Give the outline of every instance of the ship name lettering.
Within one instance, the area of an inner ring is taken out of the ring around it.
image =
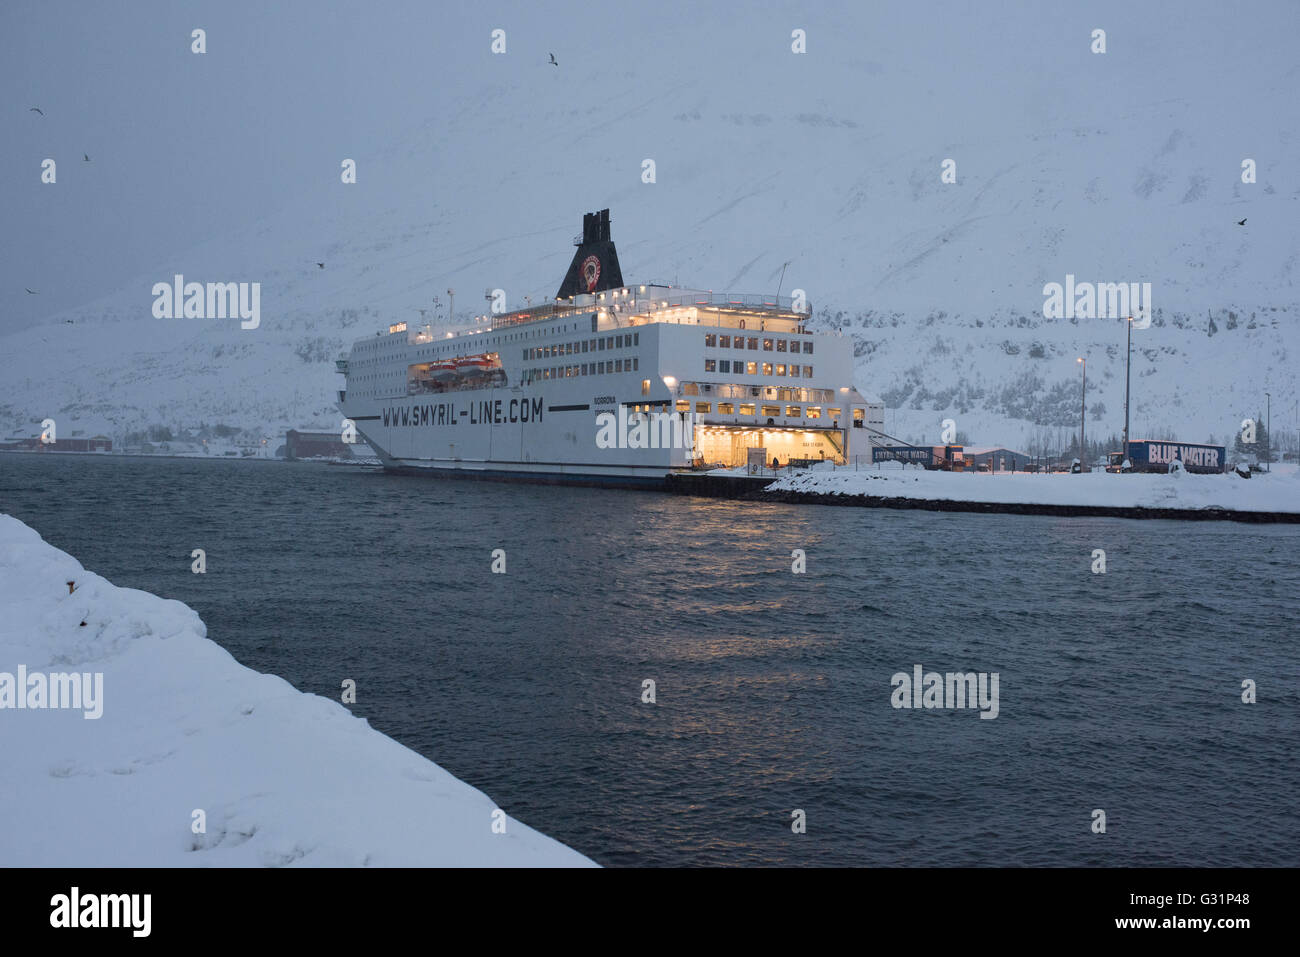
[[[516,397],[509,399],[484,400],[470,403],[459,415],[454,402],[447,402],[395,407],[385,407],[380,411],[383,427],[455,426],[459,424],[460,414],[467,414],[470,424],[498,425],[512,423],[541,422],[544,412],[543,398]]]

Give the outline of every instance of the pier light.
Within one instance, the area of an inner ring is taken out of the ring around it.
[[[1077,363],[1081,365],[1082,373],[1081,398],[1080,429],[1079,459],[1082,471],[1088,471],[1085,434],[1086,426],[1086,357],[1077,357]]]
[[[677,385],[677,381],[675,377],[670,375],[662,376],[662,380],[667,388],[671,390],[675,389]]]

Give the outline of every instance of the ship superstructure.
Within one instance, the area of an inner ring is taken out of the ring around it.
[[[658,284],[624,284],[605,210],[586,216],[573,261],[553,303],[481,317],[459,328],[392,324],[386,333],[359,340],[337,366],[347,379],[338,406],[389,470],[580,484],[662,485],[671,471],[745,465],[757,447],[767,459],[845,462],[852,453],[870,456],[868,434],[883,426],[883,407],[869,402],[852,386],[852,346],[839,335],[808,331],[808,303],[787,297],[722,294]]]

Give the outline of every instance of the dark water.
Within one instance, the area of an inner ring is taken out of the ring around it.
[[[0,455],[0,506],[113,582],[185,601],[201,614],[213,638],[245,664],[336,700],[344,677],[358,680],[357,714],[487,793],[511,814],[607,865],[769,864],[908,865],[1297,864],[1300,860],[1300,568],[1300,527],[957,514],[725,502],[646,493],[454,482],[270,462],[176,461]],[[897,710],[890,706],[891,675],[921,663],[927,670],[999,672],[999,716],[987,721],[971,710]],[[208,574],[190,573],[190,551],[207,549]],[[1258,682],[1258,704],[1240,702],[1242,678]],[[1107,550],[1107,574],[1090,573],[1092,549]],[[507,574],[489,571],[494,548],[507,550]],[[1107,833],[1091,834],[1092,809],[1106,810]],[[794,548],[807,551],[807,573],[790,573]],[[794,808],[807,812],[807,834],[791,833]],[[657,682],[657,704],[640,702],[645,678]]]

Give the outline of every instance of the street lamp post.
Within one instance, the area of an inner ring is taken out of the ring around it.
[[[1267,442],[1266,447],[1266,471],[1271,473],[1271,397],[1270,393],[1266,392],[1266,438]]]
[[[1077,361],[1082,365],[1081,410],[1080,451],[1081,473],[1086,468],[1085,434],[1086,406],[1086,358],[1080,356]]]
[[[1131,333],[1133,325],[1133,319],[1130,315],[1127,320],[1126,372],[1125,411],[1125,420],[1123,438],[1123,449],[1121,467],[1120,471],[1123,472],[1123,463],[1128,461],[1129,457],[1130,412],[1131,354]]]

